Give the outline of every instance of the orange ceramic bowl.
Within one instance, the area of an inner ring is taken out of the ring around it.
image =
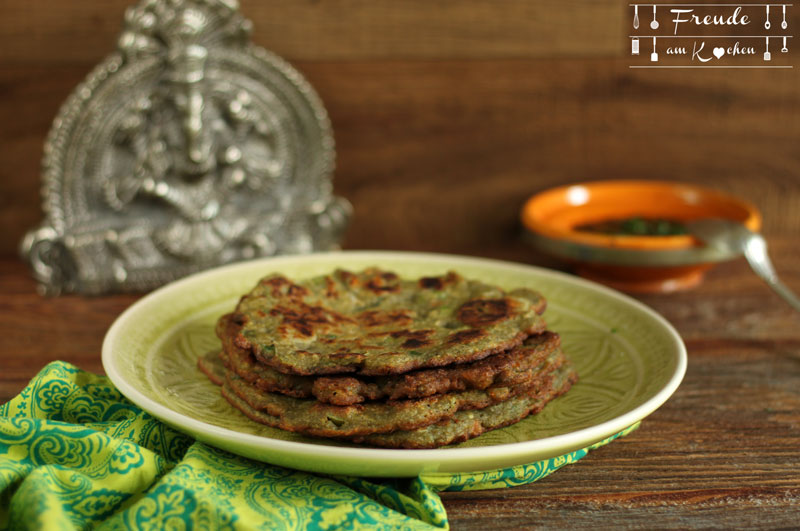
[[[591,182],[559,187],[534,195],[524,205],[521,216],[528,237],[538,249],[574,264],[578,273],[616,288],[634,292],[670,291],[692,287],[701,281],[703,273],[717,262],[731,259],[737,256],[707,247],[690,235],[658,236],[643,236],[600,234],[575,229],[583,225],[637,217],[667,219],[679,222],[687,222],[703,218],[725,218],[741,222],[755,232],[761,228],[761,216],[757,209],[748,202],[709,188],[679,183],[652,181],[618,181]]]

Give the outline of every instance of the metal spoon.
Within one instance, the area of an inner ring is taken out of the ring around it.
[[[762,235],[751,231],[740,223],[731,220],[719,219],[701,219],[685,224],[689,233],[704,242],[707,246],[716,248],[722,251],[738,254],[743,253],[754,272],[767,283],[770,287],[796,310],[800,312],[800,298],[787,286],[780,280],[768,255],[766,242]]]

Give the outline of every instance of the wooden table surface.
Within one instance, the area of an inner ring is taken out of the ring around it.
[[[689,366],[683,383],[671,399],[643,422],[640,429],[534,484],[503,490],[443,494],[443,499],[454,529],[518,528],[527,526],[588,528],[795,527],[800,521],[800,318],[752,274],[742,260],[719,265],[699,288],[683,293],[637,297],[673,322],[688,346]],[[40,368],[53,359],[65,360],[89,371],[102,372],[100,349],[104,333],[116,317],[139,297],[133,294],[90,298],[73,297],[40,298],[26,268],[18,260],[0,260],[0,364],[0,401],[13,397]],[[795,241],[791,238],[773,238],[770,243],[775,262],[789,285],[800,292],[800,271],[796,266]],[[511,240],[504,246],[482,255],[537,263],[543,261],[524,245]]]

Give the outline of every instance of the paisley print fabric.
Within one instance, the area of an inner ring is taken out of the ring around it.
[[[588,451],[613,439],[561,457],[519,467],[476,474],[441,475],[377,482],[359,478],[319,476],[257,462],[199,443],[161,423],[126,400],[105,377],[88,373],[66,363],[56,361],[46,366],[17,397],[0,407],[0,528],[23,529],[80,529],[97,526],[109,529],[448,529],[447,515],[437,493],[446,490],[472,490],[507,487],[529,483],[583,457]]]
[[[425,483],[438,492],[443,491],[457,491],[484,490],[513,487],[534,482],[554,472],[564,466],[575,462],[587,455],[590,450],[598,448],[620,437],[630,433],[639,427],[640,421],[612,436],[587,447],[558,457],[544,460],[520,466],[483,472],[446,475],[422,475],[421,478]]]

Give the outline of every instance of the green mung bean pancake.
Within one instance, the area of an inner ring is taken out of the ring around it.
[[[465,441],[489,431],[511,425],[539,412],[551,401],[567,392],[577,379],[577,375],[567,363],[550,375],[547,382],[542,386],[483,409],[458,411],[450,419],[411,431],[400,431],[352,438],[353,442],[391,448],[421,449],[434,448]]]
[[[353,373],[372,376],[404,373],[412,370],[473,361],[519,346],[528,336],[545,330],[545,322],[540,316],[546,305],[544,298],[532,289],[522,288],[508,292],[476,280],[468,280],[453,272],[439,277],[425,277],[413,280],[399,278],[395,273],[371,268],[357,273],[342,270],[296,283],[281,275],[272,275],[261,280],[253,290],[242,298],[231,318],[235,326],[232,339],[238,347],[253,353],[259,361],[281,372],[302,375]]]
[[[314,397],[319,401],[336,405],[351,405],[369,400],[419,398],[447,392],[486,388],[498,385],[514,385],[531,379],[538,366],[546,357],[560,346],[559,335],[549,331],[531,336],[521,346],[477,361],[434,369],[422,369],[405,374],[373,377],[344,375],[340,376],[334,375],[317,377],[286,374],[256,361],[251,353],[236,346],[233,341],[232,323],[227,315],[218,321],[217,333],[222,339],[226,366],[240,377],[262,390],[302,398]]]
[[[358,435],[349,438],[352,442],[382,447],[416,449],[433,448],[465,441],[488,431],[510,425],[540,411],[550,401],[568,391],[577,377],[570,365],[564,364],[545,378],[540,385],[507,400],[482,409],[457,411],[450,417],[420,428],[367,435]],[[254,421],[279,428],[281,419],[265,411],[254,408],[224,385],[222,394],[234,406]]]
[[[537,336],[536,346],[528,346],[532,339],[527,340],[525,346],[517,347],[510,352],[496,355],[490,358],[469,364],[469,368],[454,366],[444,369],[424,370],[394,379],[398,387],[405,387],[409,394],[416,392],[423,396],[411,398],[424,398],[455,392],[470,390],[487,391],[495,400],[507,397],[510,393],[504,388],[520,389],[530,386],[545,374],[561,366],[567,360],[556,343]],[[198,366],[216,385],[221,385],[228,377],[228,370],[237,383],[229,384],[233,388],[242,390],[255,397],[250,402],[256,407],[264,401],[263,396],[270,397],[271,389],[267,389],[265,394],[258,394],[265,390],[261,380],[252,377],[253,373],[248,371],[244,377],[233,368],[237,365],[227,353],[212,351],[198,359]],[[404,402],[390,397],[387,402],[371,400],[365,404],[372,408],[379,404],[391,403],[396,407]],[[355,404],[335,404],[317,399],[319,403],[341,407],[342,411],[363,411],[359,408],[347,408]],[[498,372],[496,363],[504,358],[514,360]],[[543,344],[554,344],[555,348],[540,348]],[[252,387],[237,385],[240,380]],[[520,360],[519,354],[528,355]],[[378,386],[375,381],[368,386]],[[289,393],[280,393],[285,395],[294,396]],[[329,411],[337,411],[335,407]],[[328,379],[321,377],[316,380]]]
[[[412,430],[449,418],[458,411],[469,409],[482,409],[545,385],[549,376],[564,363],[563,355],[557,350],[541,367],[534,378],[516,385],[491,387],[485,390],[474,390],[433,395],[425,398],[393,401],[379,401],[347,406],[338,406],[324,403],[311,399],[299,399],[280,394],[261,391],[228,370],[223,388],[223,394],[227,399],[231,393],[243,400],[253,409],[266,412],[277,420],[274,426],[284,430],[317,436],[343,438],[402,430]]]

